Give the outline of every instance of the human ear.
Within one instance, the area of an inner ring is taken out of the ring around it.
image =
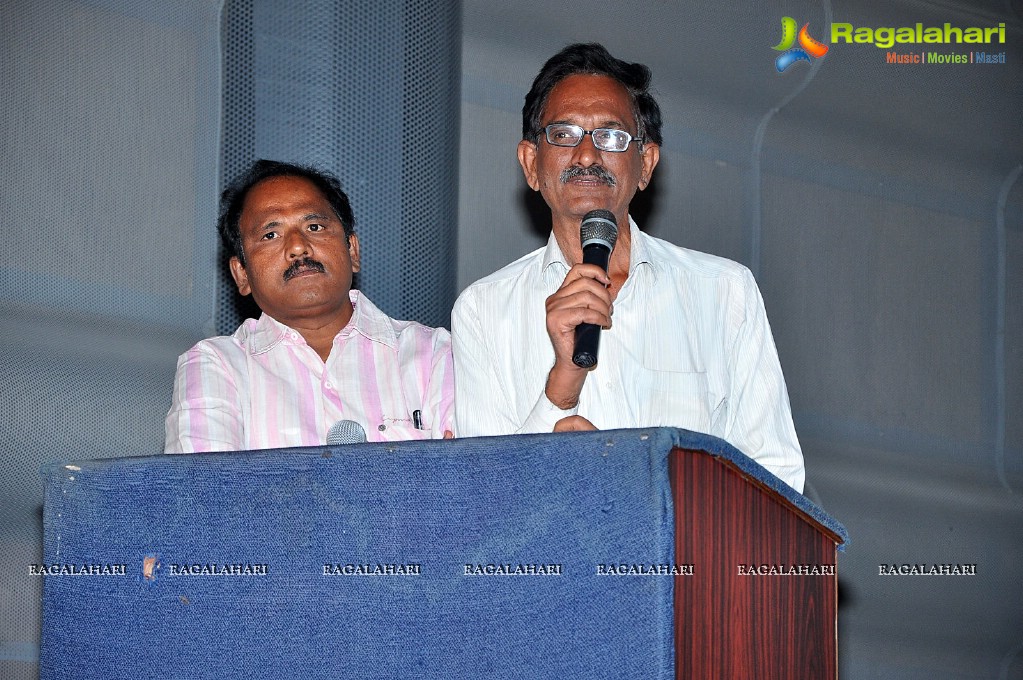
[[[360,249],[358,237],[354,233],[348,236],[348,240],[349,252],[352,265],[352,273],[360,272],[361,266]]]
[[[518,159],[528,185],[535,191],[539,190],[539,182],[536,167],[537,144],[524,139],[519,142],[517,149],[517,153]]]
[[[246,269],[237,256],[232,256],[229,261],[230,271],[238,289],[240,295],[245,296],[251,294],[251,288],[249,283]]]
[[[648,185],[651,179],[654,169],[659,161],[659,145],[649,142],[644,144],[642,152],[642,165],[643,171],[639,183],[639,189],[644,190]]]

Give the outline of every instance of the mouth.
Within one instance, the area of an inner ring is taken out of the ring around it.
[[[317,261],[307,258],[301,260],[297,260],[290,265],[285,271],[283,275],[284,281],[288,281],[298,276],[310,274],[320,274],[325,273],[325,269],[323,265]]]
[[[609,187],[615,187],[617,183],[615,176],[609,171],[598,165],[586,167],[573,166],[564,170],[560,176],[560,181],[564,184],[599,185],[605,185]]]

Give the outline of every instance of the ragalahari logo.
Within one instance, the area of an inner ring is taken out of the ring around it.
[[[796,34],[797,22],[792,17],[784,16],[782,20],[782,41],[772,49],[785,52],[776,58],[776,67],[779,73],[783,72],[793,64],[799,61],[805,61],[811,64],[813,59],[818,59],[824,56],[830,48],[811,37],[808,32],[808,22]],[[793,47],[798,40],[799,47]]]

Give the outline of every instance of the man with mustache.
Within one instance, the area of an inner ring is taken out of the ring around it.
[[[278,448],[324,444],[331,426],[341,419],[361,424],[369,441],[438,438],[453,429],[453,382],[449,332],[387,317],[359,291],[351,289],[353,274],[360,270],[360,251],[352,209],[336,178],[311,168],[261,159],[223,193],[218,226],[235,283],[243,296],[251,294],[263,312],[259,319],[247,319],[232,336],[203,339],[178,359],[172,406],[166,420],[166,453]]]
[[[685,249],[644,234],[629,215],[629,205],[637,190],[646,189],[659,159],[662,121],[658,105],[649,91],[650,69],[616,59],[598,44],[569,45],[544,65],[524,101],[522,138],[517,155],[529,187],[540,193],[551,210],[553,230],[547,245],[466,288],[457,301],[451,317],[456,380],[456,419],[460,437],[577,429],[676,426],[724,438],[800,492],[804,481],[803,459],[792,421],[786,387],[760,293],[749,270],[733,261]],[[596,208],[614,213],[619,231],[607,271],[583,262],[580,233],[582,217]],[[575,328],[583,322],[603,327],[597,366],[586,370],[572,363]]]

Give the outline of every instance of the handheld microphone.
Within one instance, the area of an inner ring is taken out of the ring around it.
[[[366,442],[367,440],[366,433],[363,427],[357,422],[350,420],[340,420],[331,426],[328,432],[326,440],[327,445],[333,446]]]
[[[584,215],[581,225],[581,238],[584,264],[597,264],[607,273],[610,256],[618,236],[618,228],[614,214],[606,210],[593,210]],[[597,363],[601,326],[589,323],[582,323],[576,327],[573,363],[582,368],[593,368]]]

